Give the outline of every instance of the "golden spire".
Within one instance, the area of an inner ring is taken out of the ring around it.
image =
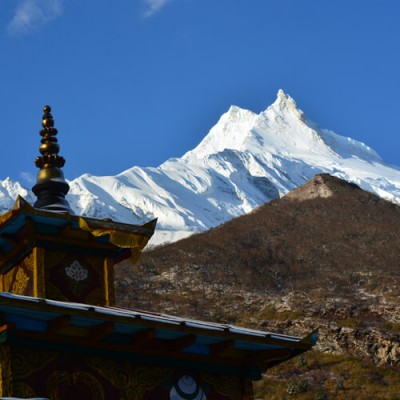
[[[34,208],[73,214],[65,197],[69,190],[69,186],[65,180],[61,169],[65,163],[65,159],[58,155],[60,148],[56,136],[58,132],[54,127],[54,121],[51,112],[51,107],[47,105],[43,107],[44,114],[42,120],[43,129],[39,132],[42,137],[39,149],[41,156],[37,157],[34,164],[40,169],[38,173],[36,184],[32,189],[37,198]]]

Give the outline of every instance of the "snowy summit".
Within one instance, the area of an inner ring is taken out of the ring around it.
[[[188,236],[194,232],[207,230],[232,218],[251,211],[256,207],[274,198],[284,195],[320,173],[327,173],[357,184],[362,188],[394,202],[400,203],[400,170],[385,163],[374,150],[362,143],[321,128],[305,116],[290,96],[279,90],[276,101],[264,111],[259,114],[233,106],[223,115],[198,146],[181,157],[170,159],[157,168],[144,168],[134,167],[116,176],[97,177],[86,174],[72,181],[68,199],[76,214],[100,218],[108,218],[129,223],[141,223],[158,216],[158,229],[153,244]],[[19,184],[0,180],[0,207],[4,211],[12,206],[17,190],[30,201],[31,194],[21,188]]]

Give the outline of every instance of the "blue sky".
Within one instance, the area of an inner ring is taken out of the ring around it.
[[[37,174],[33,161],[38,154],[40,124],[43,104],[51,104],[63,156],[67,159],[65,176],[72,179],[86,172],[96,175],[114,175],[133,166],[157,166],[171,157],[178,157],[194,147],[232,104],[260,112],[274,101],[279,87],[293,97],[304,112],[323,127],[364,142],[375,149],[388,163],[399,165],[400,19],[400,0],[67,0],[0,0],[0,131],[3,150],[0,159],[0,180],[8,176],[25,184]]]

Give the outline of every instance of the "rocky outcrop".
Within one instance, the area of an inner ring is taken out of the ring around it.
[[[303,185],[298,188],[293,190],[286,195],[284,199],[295,200],[308,200],[318,198],[327,198],[332,196],[338,191],[343,190],[341,191],[349,190],[349,191],[357,189],[362,190],[354,184],[347,182],[335,177],[328,174],[318,174],[312,179]]]

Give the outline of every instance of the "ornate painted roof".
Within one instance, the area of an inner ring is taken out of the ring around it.
[[[154,232],[157,219],[150,221],[143,225],[134,225],[104,220],[76,216],[68,214],[42,210],[33,207],[21,197],[18,197],[12,210],[0,216],[0,273],[5,273],[15,262],[17,258],[22,259],[38,243],[50,243],[61,242],[63,237],[67,240],[75,241],[75,245],[85,247],[89,244],[84,240],[78,235],[84,233],[92,240],[94,246],[97,246],[99,251],[108,252],[114,259],[123,258],[130,255],[133,259],[137,259]]]
[[[269,368],[308,350],[316,343],[317,333],[313,332],[302,338],[243,328],[232,325],[206,322],[157,313],[108,307],[97,307],[84,304],[65,302],[15,295],[8,293],[0,293],[0,312],[1,316],[0,341],[50,349],[59,348],[91,354],[136,360],[141,362],[205,370],[211,372],[245,376],[255,380],[261,378],[261,374]]]

